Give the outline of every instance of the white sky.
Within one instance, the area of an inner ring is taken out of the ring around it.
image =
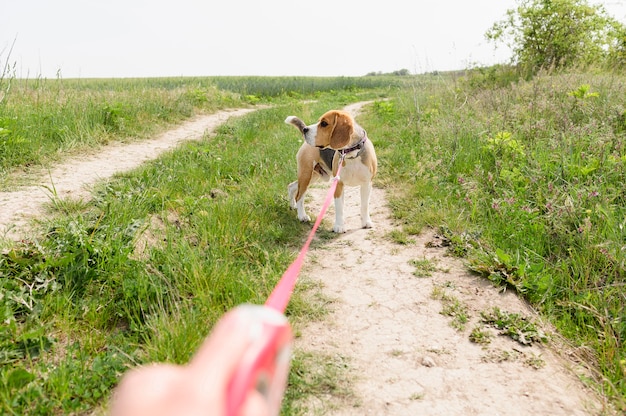
[[[404,69],[417,73],[439,70],[463,69],[474,63],[487,65],[506,62],[511,53],[503,47],[497,49],[485,40],[484,34],[493,23],[502,19],[506,11],[516,6],[516,0],[380,0],[373,2],[362,0],[177,0],[0,0],[0,63],[16,64],[17,77],[30,78],[38,77],[53,78],[59,73],[63,78],[241,75],[359,76],[374,71],[388,72]],[[626,23],[626,0],[596,0],[589,3],[601,3],[614,18]]]

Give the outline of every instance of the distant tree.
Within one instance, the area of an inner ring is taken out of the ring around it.
[[[624,58],[624,50],[626,42],[624,25],[608,15],[602,5],[589,5],[586,0],[521,0],[517,8],[507,11],[506,18],[494,24],[486,33],[486,38],[496,44],[503,43],[510,47],[513,52],[513,62],[533,71],[545,68],[559,68],[608,62],[612,57],[615,62]]]
[[[381,71],[375,72],[370,72],[365,75],[367,76],[376,76],[387,75],[402,76],[406,76],[410,75],[410,71],[407,69],[400,69],[402,70],[398,70],[388,73],[382,73]]]
[[[408,69],[400,69],[402,70],[397,70],[391,73],[394,75],[401,76],[406,76],[410,75],[410,73]]]

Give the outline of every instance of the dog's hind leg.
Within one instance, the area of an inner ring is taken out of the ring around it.
[[[298,180],[290,184],[288,189],[289,191],[290,200],[293,191],[294,197],[293,201],[294,201],[298,219],[303,222],[310,222],[311,218],[306,212],[304,205],[305,198],[305,194],[310,183],[315,182],[319,179],[319,175],[315,172],[311,170],[303,171],[298,171]]]
[[[293,181],[295,182],[291,182],[288,186],[288,197],[290,206],[293,210],[297,208],[296,198],[296,194],[298,190],[298,181]]]
[[[304,194],[296,203],[297,214],[298,218],[301,222],[310,222],[311,220],[310,216],[307,214],[304,205]]]
[[[304,205],[304,193],[306,192],[306,188],[300,193],[298,181],[293,181],[288,186],[288,196],[290,207],[297,210],[297,216],[300,221],[305,222],[310,222],[311,220],[307,214]]]

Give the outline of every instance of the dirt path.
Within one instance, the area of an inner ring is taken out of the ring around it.
[[[392,221],[383,190],[375,188],[371,200],[374,229],[360,229],[358,188],[347,188],[345,211],[347,233],[309,252],[307,264],[301,279],[321,283],[323,296],[332,299],[332,313],[323,321],[306,325],[295,347],[329,356],[336,366],[347,366],[348,389],[352,394],[341,393],[317,398],[308,403],[313,415],[580,415],[597,414],[601,407],[592,392],[585,388],[566,362],[549,349],[540,345],[524,346],[508,338],[495,336],[487,346],[469,342],[469,334],[480,318],[480,313],[498,306],[501,310],[533,316],[532,311],[512,293],[498,291],[483,279],[470,274],[459,259],[448,257],[444,248],[428,248],[426,244],[435,238],[432,232],[423,233],[413,244],[403,246],[392,242],[385,236],[396,227]],[[442,301],[433,299],[433,292],[455,298],[466,307],[471,318],[462,332],[452,327],[450,317],[442,315]],[[318,213],[328,186],[317,186],[311,190],[308,200],[309,212]],[[411,261],[427,261],[436,268],[429,277],[415,277]],[[332,228],[333,208],[330,208],[321,227]],[[358,104],[346,109],[356,115],[360,108]]]
[[[119,144],[108,146],[101,152],[93,155],[76,158],[54,168],[47,174],[42,176],[36,185],[12,192],[0,192],[0,237],[14,240],[22,237],[29,221],[42,215],[44,204],[50,200],[55,192],[58,197],[65,198],[84,199],[90,197],[90,189],[97,181],[106,179],[117,173],[132,169],[187,140],[200,139],[205,132],[213,130],[232,116],[239,116],[254,110],[252,109],[240,109],[236,110],[224,111],[209,115],[196,117],[177,128],[164,133],[154,139],[125,145]]]
[[[301,280],[311,280],[322,285],[324,296],[332,299],[331,312],[324,321],[305,326],[295,348],[327,354],[347,369],[348,393],[318,397],[310,401],[311,415],[585,415],[598,413],[599,403],[561,359],[548,348],[540,346],[525,347],[502,337],[497,337],[486,347],[471,343],[467,335],[481,313],[495,305],[507,311],[533,315],[531,311],[511,293],[502,294],[481,279],[469,274],[459,261],[445,256],[445,249],[425,247],[434,237],[432,233],[425,233],[412,244],[404,246],[392,243],[384,236],[394,229],[383,190],[375,189],[372,196],[372,217],[376,226],[371,230],[360,229],[357,188],[348,188],[346,198],[346,225],[348,232],[310,252]],[[43,214],[42,205],[49,200],[53,186],[60,197],[88,198],[90,187],[97,181],[135,167],[186,140],[199,138],[232,116],[242,115],[251,110],[235,110],[197,118],[150,141],[109,147],[99,154],[71,161],[56,168],[42,178],[40,184],[19,191],[0,193],[0,236],[17,239],[24,233],[29,220]],[[444,291],[466,305],[472,318],[463,332],[450,327],[450,318],[441,314],[442,302],[432,298],[433,290]],[[410,260],[426,260],[437,268],[430,277],[415,277]],[[318,212],[328,186],[318,186],[310,191],[309,212]],[[331,207],[322,226],[329,227],[334,213]],[[357,103],[346,109],[356,114],[364,103]],[[544,362],[544,366],[537,370],[528,363]]]

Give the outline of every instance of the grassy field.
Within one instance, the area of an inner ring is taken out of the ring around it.
[[[138,80],[19,80],[0,103],[0,173],[5,189],[15,175],[113,140],[138,140],[199,112],[265,103],[273,106],[226,123],[212,139],[186,144],[151,163],[101,185],[88,204],[59,203],[43,235],[15,244],[6,244],[0,256],[0,362],[0,410],[9,414],[61,414],[102,412],[112,388],[125,368],[151,360],[185,362],[222,313],[242,302],[262,303],[295,255],[309,227],[296,222],[285,198],[286,184],[295,176],[295,164],[280,170],[276,161],[294,155],[299,145],[292,128],[282,122],[291,113],[310,121],[326,110],[366,99],[376,100],[359,119],[375,141],[381,167],[375,185],[387,188],[392,209],[409,237],[433,226],[449,240],[451,252],[466,259],[470,267],[496,284],[519,292],[569,339],[578,357],[596,370],[595,386],[622,408],[626,399],[626,287],[626,205],[624,187],[626,171],[626,77],[608,74],[543,75],[512,84],[508,75],[495,69],[458,76],[376,77],[324,79],[294,78],[217,78]],[[333,387],[332,372],[313,380],[306,376],[311,357],[295,356],[283,414],[301,414],[298,398]],[[300,289],[287,310],[292,320],[313,319],[323,312]]]
[[[147,137],[198,112],[213,112],[220,109],[249,106],[258,103],[274,103],[300,97],[312,99],[325,92],[352,92],[398,84],[398,79],[381,77],[348,78],[248,77],[213,77],[209,78],[104,79],[66,80],[34,79],[20,80],[0,79],[0,186],[5,188],[19,181],[19,177],[9,174],[17,170],[20,174],[35,167],[46,166],[70,155],[87,151],[115,140],[129,141]]]

